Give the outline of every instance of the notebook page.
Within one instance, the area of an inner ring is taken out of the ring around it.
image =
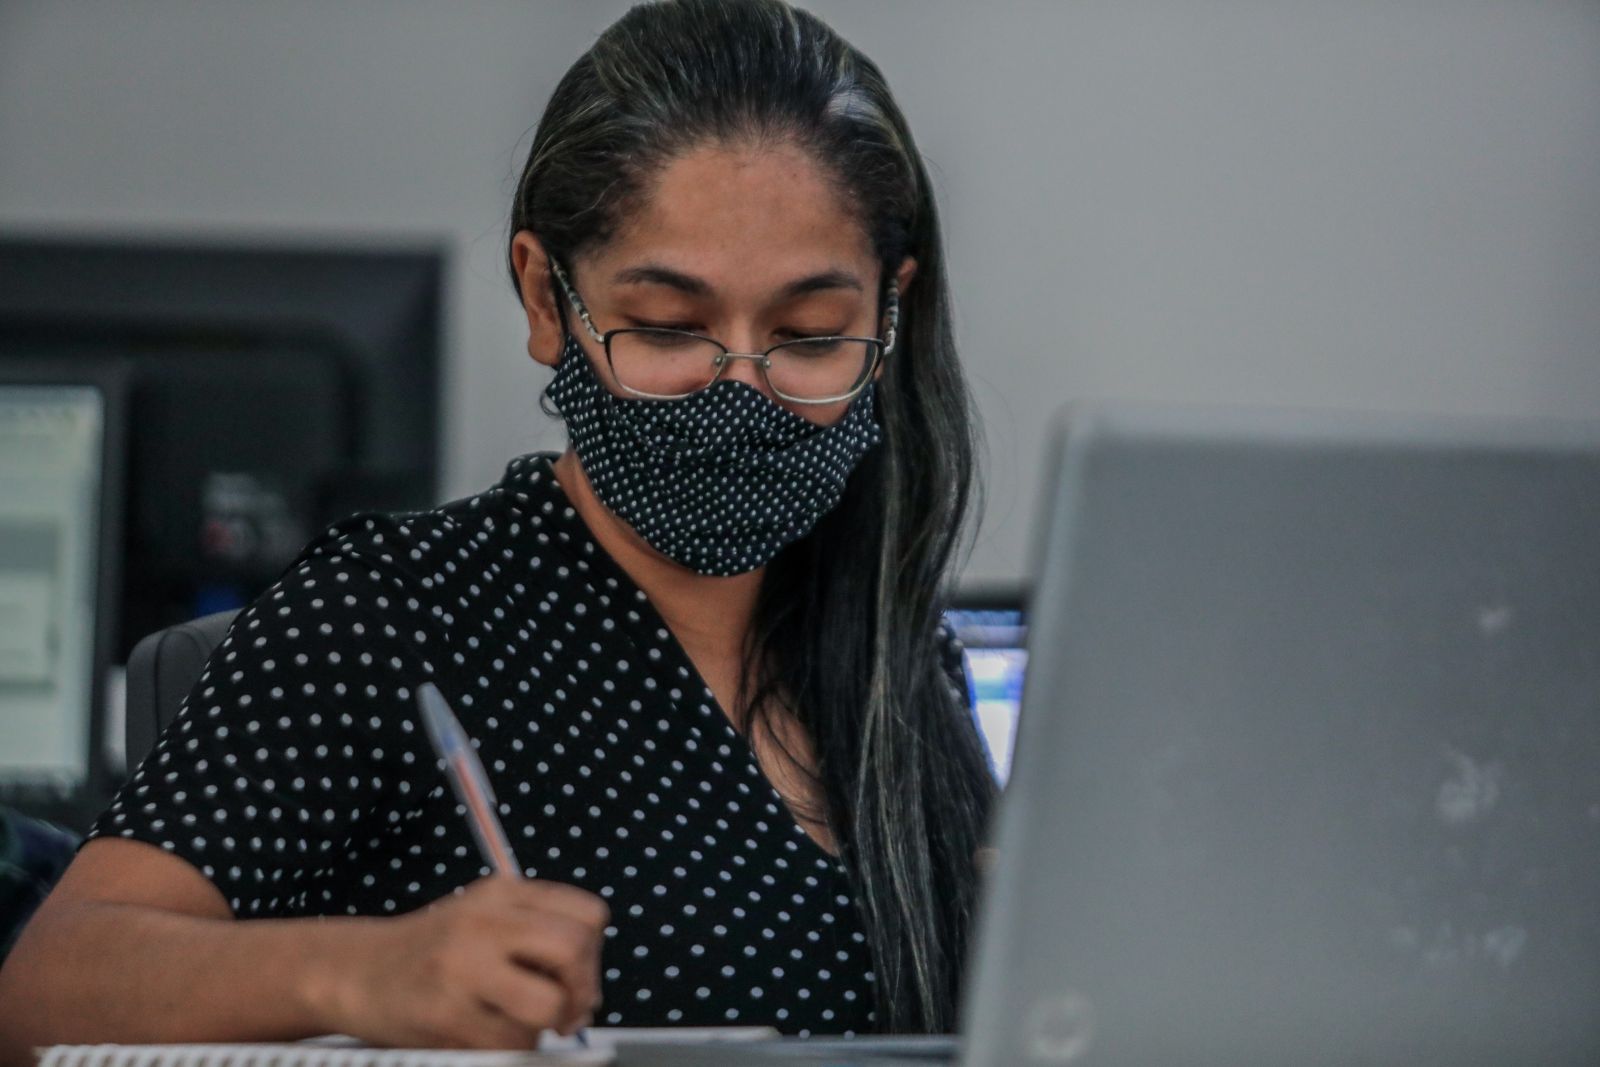
[[[614,1048],[567,1048],[533,1051],[485,1051],[430,1049],[384,1049],[287,1043],[281,1044],[79,1045],[54,1046],[42,1051],[38,1067],[560,1067],[564,1065],[604,1065],[614,1062]]]
[[[548,1067],[611,1064],[618,1043],[639,1042],[695,1043],[757,1040],[778,1036],[771,1027],[589,1028],[587,1047],[575,1039],[546,1032],[537,1051],[482,1051],[439,1049],[387,1049],[366,1047],[357,1039],[342,1035],[329,1035],[291,1043],[128,1045],[61,1045],[42,1050],[38,1067]]]

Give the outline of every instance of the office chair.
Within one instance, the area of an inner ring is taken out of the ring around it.
[[[197,679],[212,650],[222,641],[238,611],[230,610],[209,615],[167,628],[144,637],[132,650],[127,664],[125,741],[127,766],[131,770],[152,750],[163,727],[172,720]]]

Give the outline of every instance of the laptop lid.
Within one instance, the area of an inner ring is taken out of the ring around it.
[[[1322,413],[1158,410],[1108,406],[1071,409],[1057,438],[1030,628],[1022,718],[964,1016],[965,1064],[1509,1063],[1600,1063],[1600,426]]]

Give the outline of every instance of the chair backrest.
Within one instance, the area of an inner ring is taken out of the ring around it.
[[[212,650],[223,640],[238,611],[230,610],[209,615],[164,629],[143,638],[132,650],[127,664],[125,741],[127,766],[132,769],[152,750],[162,729],[172,720],[197,679]]]

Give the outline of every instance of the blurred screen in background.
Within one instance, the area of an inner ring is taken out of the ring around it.
[[[88,718],[94,706],[91,692],[98,571],[98,519],[102,477],[103,397],[89,387],[0,384],[0,738],[0,774],[8,783],[63,796],[84,785],[89,771]]]

